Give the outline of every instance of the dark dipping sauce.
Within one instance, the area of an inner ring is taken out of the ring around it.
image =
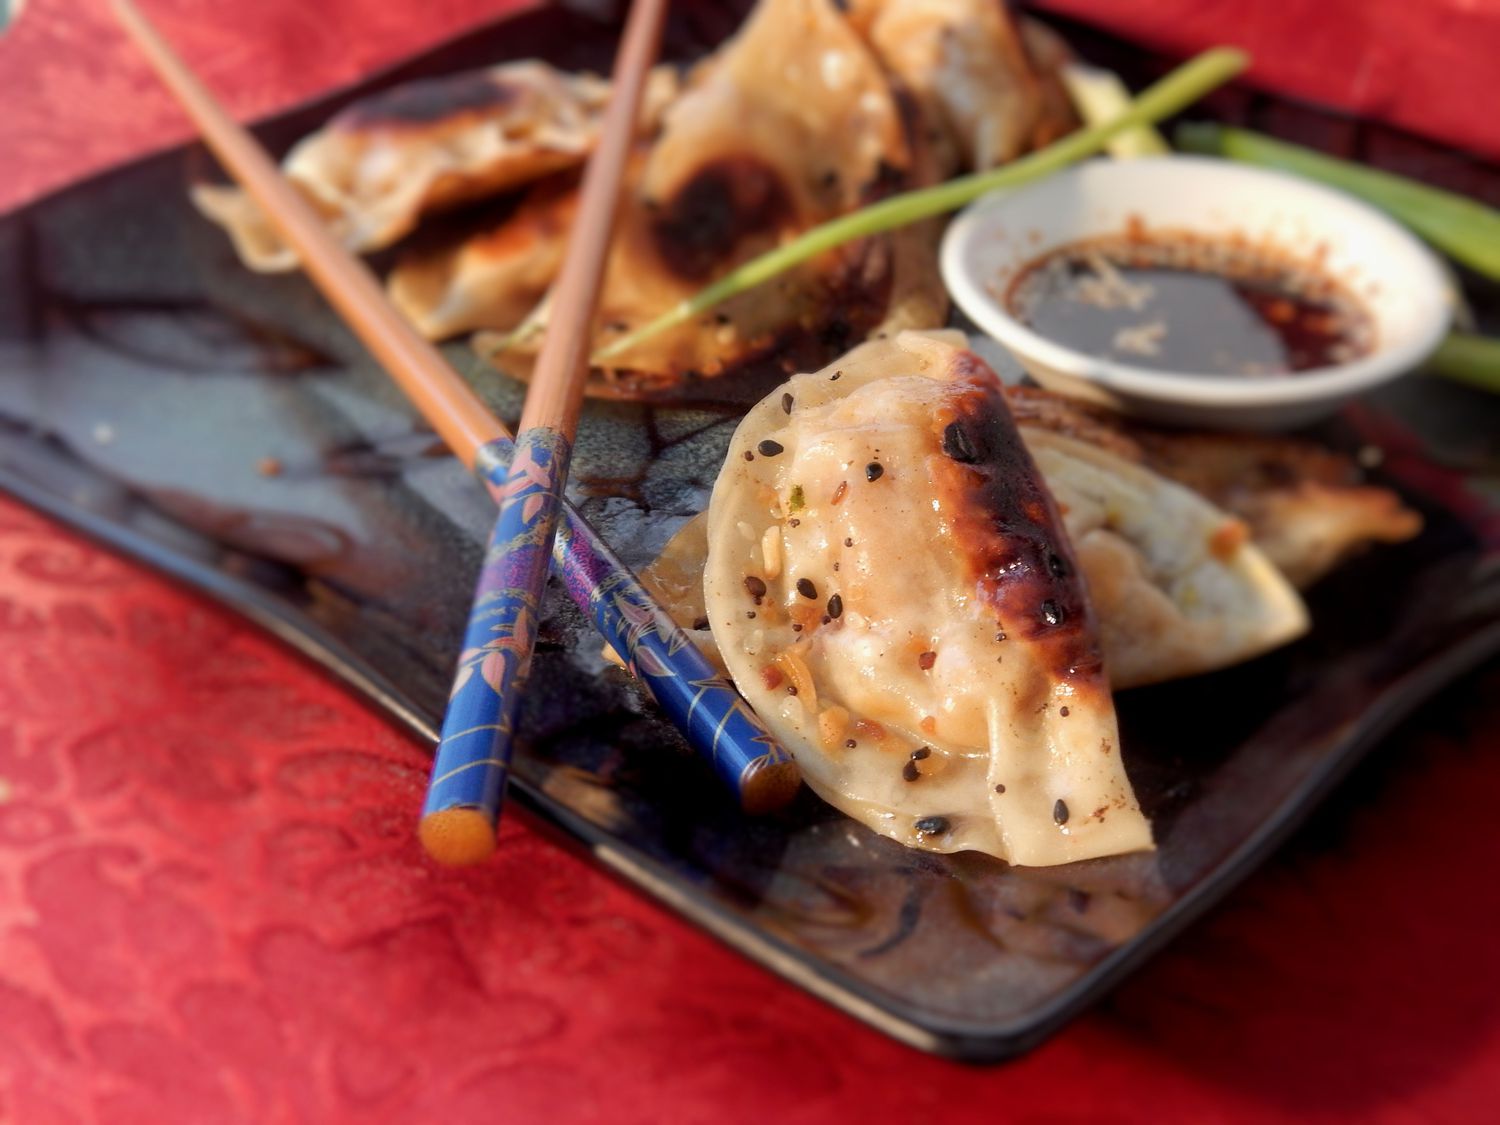
[[[1256,377],[1285,375],[1342,364],[1369,354],[1374,344],[1373,324],[1367,309],[1352,293],[1314,266],[1268,249],[1181,232],[1130,233],[1064,245],[1026,265],[1010,286],[1004,301],[1012,314],[1038,334],[1085,354],[1132,366],[1177,373]]]

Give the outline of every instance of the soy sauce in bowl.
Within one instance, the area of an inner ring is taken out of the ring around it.
[[[1004,302],[1013,316],[1033,331],[1077,351],[1114,362],[1163,372],[1274,378],[1344,364],[1370,354],[1374,347],[1374,321],[1365,307],[1349,290],[1309,262],[1295,260],[1280,251],[1184,231],[1126,231],[1118,235],[1093,238],[1057,247],[1022,267],[1009,286]]]

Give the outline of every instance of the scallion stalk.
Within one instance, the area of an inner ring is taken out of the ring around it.
[[[1490,393],[1500,393],[1500,340],[1462,333],[1451,333],[1428,362],[1428,369],[1433,373]]]
[[[1246,130],[1209,123],[1183,123],[1174,131],[1175,146],[1182,151],[1213,155],[1291,172],[1349,192],[1384,210],[1448,256],[1490,278],[1500,280],[1500,212],[1468,197],[1413,181],[1398,175],[1352,163]]]

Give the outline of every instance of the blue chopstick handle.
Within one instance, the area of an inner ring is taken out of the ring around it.
[[[567,507],[556,541],[556,560],[570,598],[590,615],[600,633],[655,698],[660,707],[748,812],[767,812],[786,804],[800,787],[800,772],[789,752],[772,736],[737,692],[581,517]]]
[[[454,685],[442,726],[422,817],[421,839],[435,857],[463,863],[483,856],[491,846],[508,776],[516,730],[538,626],[540,600],[545,588],[570,451],[568,439],[556,430],[533,426],[518,437],[507,466],[485,474],[498,491],[499,513],[486,549],[465,634]]]
[[[749,812],[769,811],[788,802],[801,782],[791,755],[771,736],[727,680],[723,678],[591,527],[564,500],[552,552],[566,591],[656,699],[661,708]],[[538,607],[506,595],[517,579],[514,566],[506,562],[513,534],[502,513],[488,544],[423,816],[454,809],[476,810],[493,826],[499,813],[516,714],[505,709],[505,700],[518,700],[526,669],[513,660],[503,638],[514,635],[516,617],[524,610],[534,630]],[[513,487],[513,443],[499,440],[480,449],[476,473],[502,501]],[[552,495],[541,488],[540,474],[561,480],[555,447],[532,446],[519,474],[532,477],[516,515],[527,515],[525,497]],[[534,527],[546,513],[534,504],[525,525]]]

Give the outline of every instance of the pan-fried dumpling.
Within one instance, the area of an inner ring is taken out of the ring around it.
[[[1050,140],[1059,130],[1051,121],[1059,115],[1055,99],[1049,98],[1045,77],[1027,49],[1030,38],[1051,45],[1043,30],[1028,37],[1004,0],[853,0],[850,18],[870,42],[883,63],[911,90],[928,121],[937,129],[947,168],[985,169],[1007,162],[1033,146],[1040,134]]]
[[[826,800],[871,828],[906,844],[938,851],[979,850],[1021,865],[1048,865],[1148,848],[1152,838],[1122,764],[1113,703],[1078,566],[1049,494],[1016,431],[993,373],[953,335],[902,334],[857,348],[825,370],[795,378],[749,413],[736,432],[710,504],[705,599],[710,626],[736,683],[774,733],[796,754],[806,780]]]
[[[545,182],[534,187],[502,222],[452,245],[414,249],[404,254],[386,280],[387,291],[394,305],[429,339],[444,339],[466,331],[488,328],[505,329],[516,327],[544,296],[560,268],[568,232],[577,210],[577,184],[571,176],[566,183]]]
[[[1252,542],[1297,589],[1307,588],[1341,563],[1374,543],[1400,543],[1417,535],[1423,519],[1389,489],[1366,483],[1358,466],[1345,454],[1304,441],[1277,435],[1204,433],[1159,429],[1129,420],[1102,407],[1027,387],[1009,387],[1006,397],[1025,435],[1039,428],[1079,439],[1187,487],[1217,507],[1245,522]]]
[[[761,0],[739,32],[694,72],[687,89],[666,111],[660,135],[630,185],[619,217],[595,322],[595,341],[602,345],[674,306],[729,269],[814,225],[913,181],[914,163],[902,115],[883,69],[830,0]],[[699,378],[712,377],[771,352],[791,363],[819,363],[864,336],[884,318],[903,242],[886,236],[848,244],[723,304],[713,315],[652,337],[595,373],[592,392],[630,398],[658,394]],[[519,343],[482,339],[475,345],[506,372],[525,378],[534,359],[539,332]]]
[[[1242,662],[1303,635],[1309,624],[1306,608],[1288,582],[1252,543],[1246,524],[1219,511],[1197,494],[1111,452],[1049,431],[1022,427],[1023,438],[1059,506],[1098,618],[1110,681],[1115,688],[1127,688],[1197,674]]]
[[[293,148],[284,161],[284,173],[314,203],[345,247],[362,252],[387,247],[411,231],[421,216],[510,190],[546,174],[581,164],[594,144],[609,90],[608,82],[589,74],[568,74],[539,61],[519,61],[487,69],[402,85],[351,105]],[[242,259],[253,269],[269,272],[294,269],[298,261],[254,202],[236,188],[202,185],[193,188],[193,201],[204,214],[227,229]],[[649,121],[677,88],[670,68],[657,68],[647,89],[643,119]]]

